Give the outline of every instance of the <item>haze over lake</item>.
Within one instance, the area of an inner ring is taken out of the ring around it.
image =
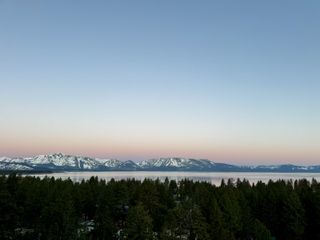
[[[244,172],[174,172],[152,171],[121,171],[99,172],[64,172],[44,174],[33,174],[30,176],[34,176],[44,178],[45,176],[57,178],[66,179],[70,178],[73,182],[79,182],[83,180],[87,180],[96,175],[99,179],[109,181],[112,179],[118,180],[134,179],[138,180],[151,179],[160,179],[160,181],[164,181],[166,177],[170,180],[179,180],[188,179],[196,181],[207,182],[211,183],[215,185],[220,185],[222,178],[226,181],[229,179],[247,179],[251,183],[256,183],[260,181],[267,183],[270,179],[274,181],[281,179],[286,180],[291,180],[306,179],[310,181],[313,179],[320,181],[320,173],[266,173]]]

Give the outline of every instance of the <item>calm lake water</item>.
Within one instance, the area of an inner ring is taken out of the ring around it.
[[[287,180],[306,179],[310,181],[314,178],[318,181],[320,181],[320,173],[264,173],[242,172],[154,172],[132,171],[116,171],[112,172],[66,172],[46,174],[34,174],[31,176],[36,176],[42,178],[46,176],[64,179],[68,179],[69,178],[73,181],[77,182],[88,179],[93,176],[97,176],[99,179],[103,179],[109,182],[112,178],[116,180],[129,179],[143,180],[147,178],[148,179],[159,179],[162,181],[164,181],[166,177],[170,180],[177,180],[188,179],[196,181],[203,181],[211,183],[216,185],[220,185],[222,178],[226,181],[231,178],[236,180],[237,179],[247,179],[251,183],[257,183],[258,181],[267,182],[270,180],[274,180],[282,179]]]

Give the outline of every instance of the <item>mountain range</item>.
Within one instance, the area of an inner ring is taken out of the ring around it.
[[[5,157],[0,157],[0,170],[5,171],[86,171],[196,171],[219,172],[320,172],[320,165],[310,166],[299,166],[290,164],[282,165],[270,165],[244,166],[234,165],[222,163],[218,163],[205,159],[179,158],[165,158],[153,159],[136,162],[130,160],[126,161],[122,161],[115,159],[106,159],[94,158],[70,155],[66,155],[61,153],[55,153],[57,154],[40,155],[33,157],[17,157],[13,158]]]

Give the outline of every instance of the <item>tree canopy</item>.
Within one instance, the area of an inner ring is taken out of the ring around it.
[[[245,240],[253,239],[260,240],[276,240],[320,239],[320,184],[315,181],[300,180],[294,182],[281,180],[274,182],[251,184],[247,181],[229,181],[218,187],[205,182],[195,182],[190,180],[174,181],[145,180],[139,181],[132,179],[117,181],[113,180],[106,182],[94,177],[86,181],[76,182],[45,177],[41,179],[29,176],[24,177],[14,174],[0,177],[0,239],[57,239],[61,240],[86,239],[173,240],[179,239],[190,240],[230,240],[234,239]]]

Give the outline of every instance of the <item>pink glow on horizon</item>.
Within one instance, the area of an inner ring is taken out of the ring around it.
[[[107,142],[98,144],[93,142],[85,143],[81,142],[75,143],[54,143],[56,144],[41,142],[26,142],[14,145],[8,143],[1,143],[2,148],[0,152],[1,156],[30,156],[60,152],[73,155],[80,155],[92,157],[109,158],[116,158],[122,160],[141,160],[153,158],[168,157],[175,157],[198,158],[209,159],[217,162],[221,162],[244,165],[249,164],[282,164],[289,163],[305,165],[319,164],[320,156],[319,151],[315,149],[301,149],[279,148],[253,147],[249,148],[232,146],[233,147],[223,146],[204,146],[201,148],[197,146],[183,144],[179,145],[173,145],[169,146],[164,144],[153,145],[135,144],[127,144],[109,143]]]

